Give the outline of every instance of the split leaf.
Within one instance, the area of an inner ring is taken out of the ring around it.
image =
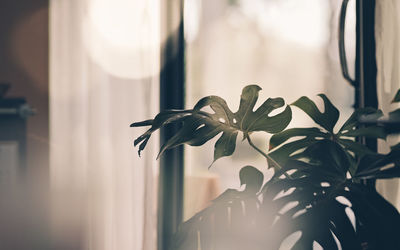
[[[249,85],[244,88],[242,92],[238,111],[234,113],[229,108],[225,100],[217,96],[208,96],[203,98],[190,110],[169,110],[160,112],[153,120],[148,120],[132,124],[131,127],[151,126],[152,127],[134,141],[135,146],[139,145],[139,154],[145,147],[152,133],[168,124],[178,124],[180,127],[177,133],[166,141],[161,147],[159,154],[160,155],[167,150],[183,144],[187,144],[193,146],[198,146],[202,145],[219,134],[221,134],[214,147],[214,162],[221,157],[232,155],[235,151],[237,135],[241,131],[244,136],[256,131],[263,131],[269,133],[276,133],[285,129],[291,120],[292,114],[290,106],[284,107],[286,102],[281,98],[269,98],[259,107],[254,111],[255,105],[258,99],[258,94],[261,89],[258,85]],[[271,112],[283,107],[284,109],[276,115],[270,116]],[[203,111],[208,106],[213,112]]]

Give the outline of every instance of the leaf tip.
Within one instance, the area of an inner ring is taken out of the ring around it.
[[[209,166],[208,165],[208,170],[210,170],[213,165],[216,161],[216,160],[215,158]]]
[[[395,95],[391,102],[393,105],[393,103],[397,103],[400,102],[400,88]]]

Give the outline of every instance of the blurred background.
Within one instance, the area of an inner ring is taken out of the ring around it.
[[[159,112],[160,98],[160,72],[165,68],[163,51],[172,51],[167,45],[184,21],[185,108],[190,108],[204,95],[217,95],[225,99],[232,110],[237,111],[242,88],[252,83],[262,87],[259,104],[268,97],[284,97],[289,104],[304,94],[319,103],[317,93],[325,93],[341,111],[341,122],[348,117],[354,104],[354,89],[342,78],[337,45],[338,16],[342,0],[183,0],[171,0],[164,2],[157,0],[2,0],[0,6],[0,249],[28,249],[153,250],[157,248],[157,207],[159,164],[156,160],[159,144],[158,134],[153,137],[140,158],[133,146],[133,140],[146,130],[129,128],[130,123],[152,118]],[[268,176],[272,174],[264,160],[239,141],[235,155],[218,160],[209,170],[215,139],[201,148],[185,147],[184,160],[185,174],[183,216],[186,220],[227,188],[239,188],[238,170],[244,165],[254,165]],[[377,5],[377,49],[379,96],[382,101],[388,101],[399,81],[400,36],[399,3],[389,0]],[[348,64],[353,76],[355,60],[355,1],[350,1],[346,21],[346,44]],[[398,204],[397,183],[381,184],[380,188],[394,203]],[[309,126],[311,121],[295,111],[297,118],[290,126]],[[267,150],[267,134],[255,134],[254,143]],[[393,108],[388,104],[382,105],[386,110]]]

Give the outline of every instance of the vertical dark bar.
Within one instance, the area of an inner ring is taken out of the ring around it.
[[[184,62],[183,0],[173,0],[171,1],[162,1],[161,29],[162,33],[162,38],[166,38],[161,50],[161,63],[160,88],[160,110],[171,109],[184,109],[184,83],[185,79]],[[158,200],[158,250],[165,250],[170,247],[173,234],[182,220],[183,200],[183,179],[184,175],[183,158],[183,145],[167,151],[166,151],[160,159],[159,197]],[[161,130],[160,137],[160,144],[162,145],[179,130],[177,126],[170,126]]]
[[[357,22],[356,33],[357,31],[356,77],[359,87],[356,93],[356,103],[357,107],[372,107],[377,108],[377,95],[376,78],[377,74],[375,48],[375,0],[357,0]]]
[[[376,108],[378,107],[377,94],[377,81],[376,83],[377,75],[376,57],[375,38],[375,0],[356,0],[356,16],[357,20],[356,31],[357,40],[356,45],[356,80],[358,88],[356,88],[356,108],[371,107]],[[377,152],[377,140],[375,139],[361,138],[362,142],[375,152]],[[369,183],[369,185],[374,185],[375,181]]]

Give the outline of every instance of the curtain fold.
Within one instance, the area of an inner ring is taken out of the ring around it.
[[[52,225],[55,249],[71,249],[110,250],[139,249],[150,250],[155,249],[156,237],[155,181],[156,167],[154,155],[157,139],[152,140],[142,158],[138,157],[136,150],[133,146],[133,138],[143,132],[129,127],[130,123],[154,116],[158,107],[159,39],[159,17],[158,0],[139,1],[117,0],[113,1],[97,0],[50,0],[50,135],[51,145],[50,149],[52,201]]]
[[[379,106],[386,114],[399,106],[396,105],[390,103],[396,92],[400,87],[400,1],[396,0],[386,0],[384,1],[376,1],[376,21],[375,28],[377,68],[377,84]],[[377,184],[378,191],[387,199],[399,209],[400,207],[400,183],[398,179],[394,179],[392,180],[378,181]],[[400,141],[400,136],[392,136],[388,138],[389,144],[394,145]],[[379,143],[379,150],[384,153],[388,152],[389,148],[387,145],[383,145],[383,143]]]

